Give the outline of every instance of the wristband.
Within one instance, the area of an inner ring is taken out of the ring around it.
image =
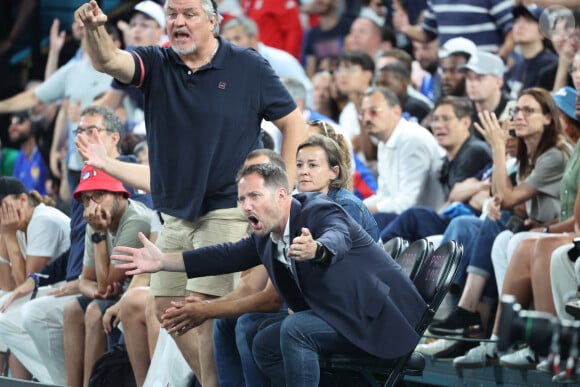
[[[34,280],[35,284],[35,286],[31,296],[31,299],[35,299],[36,298],[40,282],[40,281],[39,277],[37,273],[30,273],[28,276],[28,278],[30,278]]]
[[[31,273],[26,277],[33,279],[35,283],[35,289],[37,289],[39,287],[40,283],[40,279],[37,273]]]

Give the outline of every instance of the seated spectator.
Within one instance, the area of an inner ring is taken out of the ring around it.
[[[412,207],[403,212],[390,223],[381,233],[381,240],[386,241],[396,236],[401,236],[407,240],[412,241],[433,235],[442,234],[460,206],[468,211],[478,212],[481,208],[470,208],[469,203],[473,195],[486,187],[489,192],[489,186],[474,179],[491,161],[491,153],[488,145],[470,134],[472,111],[471,103],[466,98],[444,97],[438,101],[432,115],[432,125],[433,133],[439,144],[446,152],[441,170],[440,179],[447,201],[443,207],[437,211],[427,207]],[[458,204],[462,202],[465,206]]]
[[[465,96],[465,74],[461,71],[461,67],[465,65],[472,57],[477,57],[477,48],[473,42],[467,39],[461,37],[457,37],[449,40],[443,45],[439,51],[439,56],[441,72],[441,92],[443,97],[448,95],[461,97]]]
[[[580,260],[571,260],[570,255],[574,256],[576,253],[568,253],[575,248],[572,240],[576,237],[580,236],[577,232],[573,234],[563,235],[554,244],[559,246],[552,249],[550,261],[550,265],[551,291],[553,295],[553,299],[554,307],[557,317],[562,320],[577,320],[577,314],[573,314],[569,313],[570,309],[565,308],[567,304],[571,299],[576,309],[580,307],[578,300],[578,287],[580,287]],[[549,248],[544,251],[549,251]]]
[[[360,118],[366,132],[372,137],[379,141],[378,150],[378,189],[376,194],[368,198],[364,202],[374,216],[380,229],[386,227],[398,214],[414,205],[423,205],[433,208],[437,208],[442,205],[444,200],[441,186],[438,180],[441,163],[442,150],[433,136],[429,131],[415,123],[408,122],[402,116],[402,109],[397,97],[391,90],[379,87],[367,90],[364,94],[361,111]]]
[[[558,215],[560,209],[559,194],[559,185],[570,150],[564,139],[558,118],[558,111],[550,94],[542,88],[532,88],[524,91],[518,99],[514,118],[516,135],[518,139],[518,184],[514,187],[507,177],[505,162],[505,145],[507,134],[499,125],[496,117],[487,111],[479,115],[484,127],[475,125],[492,147],[494,166],[491,189],[494,196],[488,216],[483,222],[475,222],[473,217],[460,217],[453,219],[445,233],[465,234],[454,238],[464,243],[465,253],[461,268],[454,281],[461,294],[458,305],[448,317],[430,325],[430,331],[437,334],[459,334],[467,332],[474,327],[481,329],[482,334],[486,329],[493,303],[497,298],[497,291],[491,258],[491,247],[496,236],[507,227],[500,219],[500,209],[512,208],[525,202],[527,220],[525,224],[544,225],[553,221]],[[453,357],[461,354],[456,352]],[[483,295],[486,302],[482,302]]]
[[[431,109],[428,104],[407,94],[408,85],[411,83],[410,74],[406,68],[400,63],[393,63],[384,66],[378,70],[375,80],[375,85],[381,87],[387,88],[395,92],[401,104],[405,119],[416,122],[422,122],[425,117],[430,113]]]
[[[10,263],[13,284],[19,286],[32,276],[38,282],[37,273],[47,264],[54,260],[70,248],[70,219],[63,213],[54,207],[54,201],[48,197],[42,197],[37,191],[29,191],[20,180],[12,177],[1,177],[0,182],[0,201],[1,205],[0,214],[1,223],[0,242],[0,255]],[[17,350],[12,350],[11,355],[10,367],[12,376],[19,379],[30,379],[33,371],[32,376],[45,380],[49,379],[45,368],[41,367],[28,370],[22,365],[17,357],[26,355]],[[2,341],[11,348],[12,336],[2,334]],[[12,293],[7,293],[0,301],[3,306]],[[19,308],[13,308],[12,312],[18,316]],[[0,317],[0,325],[7,314],[3,313]],[[3,307],[1,311],[5,312],[7,308]]]
[[[340,126],[344,129],[348,140],[353,141],[353,145],[356,153],[358,151],[354,138],[361,133],[358,117],[362,95],[367,88],[371,85],[374,75],[375,67],[372,57],[361,51],[345,52],[339,59],[339,66],[336,72],[336,84],[338,91],[348,96],[349,101],[340,113],[339,122]]]
[[[414,67],[419,67],[418,63],[414,61],[410,54],[403,50],[398,48],[394,48],[392,49],[382,51],[380,57],[376,59],[376,69],[380,69],[386,65],[393,63],[401,63],[411,75],[411,82],[407,87],[407,94],[412,97],[419,99],[428,105],[431,110],[433,107],[433,102],[415,88],[414,80],[415,78]]]
[[[560,209],[558,213],[558,220],[563,221],[568,220],[566,225],[559,225],[556,219],[542,229],[536,224],[529,222],[529,228],[533,228],[532,231],[546,231],[538,236],[538,232],[521,232],[514,236],[509,230],[504,231],[493,243],[492,254],[495,275],[499,291],[504,281],[504,276],[514,250],[521,241],[530,237],[541,237],[548,233],[553,226],[555,231],[574,231],[571,217],[578,188],[576,178],[579,173],[576,168],[578,161],[574,154],[580,152],[576,149],[577,141],[580,136],[580,122],[576,119],[574,107],[577,93],[575,89],[567,87],[552,95],[559,112],[559,122],[569,146],[574,148],[573,154],[566,166],[563,177],[560,183]]]
[[[382,47],[382,35],[381,26],[376,21],[364,16],[359,16],[353,21],[348,35],[350,39],[350,46],[344,50],[347,51],[360,51],[365,53],[374,59]]]
[[[321,120],[307,122],[308,130],[309,134],[319,134],[331,138],[339,144],[344,158],[347,170],[352,171],[353,175],[351,180],[345,188],[354,193],[358,198],[362,200],[375,194],[377,187],[376,179],[367,167],[352,150],[349,142],[345,139],[344,135],[335,130],[335,125]],[[346,157],[349,153],[352,157]],[[354,160],[354,166],[352,162]]]
[[[558,57],[558,61],[547,65],[540,71],[538,86],[554,92],[566,86],[574,86],[570,71],[573,59],[580,46],[580,8],[572,10],[573,18],[569,18],[569,9],[560,10],[559,14],[554,22],[554,26],[549,37],[553,48]]]
[[[502,91],[504,70],[505,66],[499,56],[481,51],[479,51],[466,65],[460,68],[465,72],[466,95],[471,100],[475,108],[473,116],[473,122],[481,124],[479,120],[479,114],[485,111],[494,112],[497,118],[507,117],[507,107],[508,103],[511,99]],[[473,134],[482,140],[481,134],[475,130],[472,130]]]
[[[19,151],[14,163],[14,167],[13,174],[30,190],[34,190],[42,195],[46,195],[46,185],[49,173],[48,168],[37,145],[35,134],[35,126],[31,120],[28,112],[20,112],[11,116],[11,123],[8,129],[10,141],[19,147]]]
[[[434,39],[434,40],[427,42],[412,41],[413,51],[413,55],[421,67],[426,73],[421,80],[421,84],[419,86],[419,91],[433,102],[437,101],[441,95],[441,78],[438,54],[439,48],[439,43],[438,39]]]
[[[311,101],[312,99],[312,110],[321,114],[335,122],[338,122],[339,118],[339,114],[338,105],[332,97],[333,79],[333,75],[327,71],[319,71],[312,78],[313,87]]]
[[[580,134],[580,124],[575,117],[574,107],[576,91],[569,87],[554,95],[554,99],[561,113],[560,120],[564,132],[572,139],[576,146],[572,155],[567,164],[560,183],[560,203],[559,222],[552,223],[542,228],[537,227],[528,232],[521,232],[512,237],[509,231],[502,232],[494,242],[491,253],[492,262],[499,294],[513,294],[524,309],[529,308],[533,299],[535,310],[555,314],[554,302],[552,296],[550,270],[550,258],[554,249],[573,240],[575,220],[572,213],[578,198],[578,178],[580,174],[580,166],[579,162],[580,146],[577,141]],[[527,348],[499,357],[497,351],[497,343],[501,313],[501,305],[499,303],[491,338],[492,342],[482,343],[482,346],[472,350],[463,357],[454,360],[455,367],[483,367],[499,363],[507,367],[522,368],[534,368],[539,361],[537,354]],[[556,274],[553,278],[559,283],[560,274]]]
[[[513,10],[514,21],[513,32],[514,41],[521,51],[523,56],[523,60],[519,61],[506,72],[505,77],[505,83],[512,98],[516,98],[521,91],[538,85],[540,81],[539,75],[542,69],[549,65],[557,63],[558,57],[544,45],[544,37],[540,29],[539,21],[543,10],[534,4],[526,6],[522,5],[516,6]]]
[[[126,280],[125,273],[114,266],[110,258],[115,247],[119,245],[141,246],[137,235],[150,235],[151,219],[150,210],[141,203],[129,199],[130,194],[120,182],[94,167],[88,166],[83,169],[80,183],[74,193],[75,200],[82,202],[84,209],[84,217],[87,222],[87,229],[85,233],[85,252],[79,286],[81,295],[69,302],[65,309],[64,320],[64,350],[66,385],[74,386],[87,385],[92,368],[96,360],[106,352],[106,337],[102,322],[103,313],[117,302],[124,289]],[[133,277],[130,286],[140,286],[138,277]]]

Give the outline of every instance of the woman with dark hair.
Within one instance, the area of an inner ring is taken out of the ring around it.
[[[528,308],[533,299],[535,310],[556,315],[551,286],[551,281],[561,281],[560,273],[551,279],[550,271],[551,253],[557,246],[573,241],[575,228],[574,209],[578,194],[578,185],[580,174],[580,145],[577,141],[580,135],[580,123],[575,119],[574,108],[577,90],[567,87],[552,94],[560,112],[559,118],[563,131],[575,146],[574,151],[566,166],[563,176],[560,182],[560,203],[559,222],[554,222],[544,227],[532,229],[531,232],[522,232],[515,235],[508,230],[504,231],[495,238],[491,253],[494,272],[499,294],[512,294],[523,308]],[[538,355],[527,347],[504,355],[498,358],[496,342],[486,343],[453,362],[458,366],[483,367],[499,363],[507,367],[534,369],[539,360]],[[498,334],[502,311],[499,303],[492,333],[494,339]]]
[[[508,177],[506,165],[506,140],[509,135],[507,130],[503,129],[493,113],[486,112],[480,113],[481,126],[476,123],[476,128],[491,146],[494,166],[491,182],[492,199],[488,216],[482,221],[461,217],[455,218],[447,228],[444,239],[457,239],[464,244],[465,252],[459,274],[455,277],[455,284],[460,296],[457,308],[444,320],[431,324],[430,331],[436,334],[461,334],[473,327],[486,328],[493,304],[497,301],[497,289],[491,257],[491,249],[496,236],[508,228],[509,224],[500,218],[501,210],[513,210],[519,207],[523,207],[524,216],[519,229],[511,229],[516,232],[533,227],[544,226],[554,221],[558,216],[560,209],[560,183],[566,163],[571,153],[571,147],[563,135],[559,119],[559,112],[550,93],[540,88],[531,88],[523,91],[518,98],[514,112],[512,133],[518,138],[518,152],[516,157],[518,162],[517,185],[512,184]],[[462,354],[457,352],[453,353],[447,348],[447,357],[453,357]],[[440,343],[438,347],[442,348],[446,345]]]

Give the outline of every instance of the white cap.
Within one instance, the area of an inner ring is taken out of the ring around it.
[[[471,40],[461,37],[457,37],[448,40],[440,49],[438,53],[440,59],[442,59],[454,54],[464,53],[470,55],[470,57],[477,55],[477,48],[475,44]]]
[[[471,56],[470,60],[465,65],[461,65],[459,69],[467,69],[472,71],[480,75],[490,75],[498,77],[504,77],[505,68],[504,64],[502,60],[499,56],[486,52],[480,51],[475,55]]]
[[[166,25],[166,20],[164,11],[162,7],[157,3],[153,1],[149,0],[144,0],[146,1],[142,1],[135,5],[134,11],[142,13],[152,19],[155,20],[162,29],[165,29]]]

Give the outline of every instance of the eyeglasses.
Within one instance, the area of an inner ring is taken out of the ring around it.
[[[539,112],[541,112],[541,110],[533,108],[528,106],[523,106],[525,107],[515,107],[513,110],[513,117],[514,117],[520,112],[525,116],[523,117],[527,117],[534,113]]]
[[[97,126],[93,125],[85,128],[79,126],[77,129],[73,130],[73,135],[77,136],[78,135],[84,133],[85,133],[90,136],[94,133],[95,129],[99,133],[103,131],[113,132],[105,128],[100,128]]]
[[[361,121],[363,121],[367,115],[368,114],[369,115],[371,119],[375,119],[380,112],[386,109],[384,108],[386,107],[371,107],[367,109],[363,109],[359,112],[358,119]]]
[[[326,121],[322,120],[314,120],[312,121],[308,121],[307,124],[309,126],[316,126],[322,129],[323,130],[326,137],[329,137],[328,128],[328,124]]]
[[[89,205],[91,200],[97,204],[99,204],[104,200],[105,196],[108,192],[107,191],[97,190],[98,191],[93,191],[92,196],[87,193],[82,193],[81,198],[82,202],[84,206],[88,206]]]

